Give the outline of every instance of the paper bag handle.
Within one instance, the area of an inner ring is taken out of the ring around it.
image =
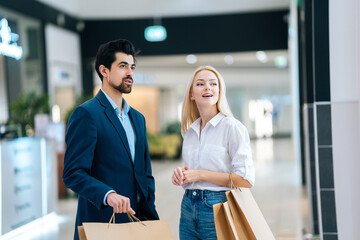
[[[133,222],[138,222],[145,226],[147,225],[144,223],[132,214],[128,212],[127,214],[130,221]],[[113,224],[115,224],[115,212],[113,212],[113,213],[108,224],[108,228],[107,226],[108,229],[112,221]]]
[[[234,183],[233,184],[232,173],[229,173],[229,186],[231,190],[234,189],[239,189],[237,190],[242,191],[240,187],[236,187]]]
[[[138,222],[145,226],[147,225],[145,224],[134,215],[128,212],[127,214],[130,221],[133,222]]]

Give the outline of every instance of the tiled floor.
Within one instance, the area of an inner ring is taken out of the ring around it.
[[[264,139],[252,141],[253,156],[256,168],[256,184],[252,191],[255,198],[277,240],[291,240],[302,239],[303,230],[307,231],[309,223],[308,202],[305,192],[301,186],[299,163],[295,162],[293,154],[293,148],[291,139]],[[180,203],[183,193],[182,189],[171,184],[171,175],[174,168],[183,164],[180,160],[153,160],[153,173],[156,180],[156,205],[160,216],[163,220],[167,220],[173,232],[176,240],[178,238],[178,227],[180,208]],[[76,209],[76,200],[72,199],[68,199],[59,201],[58,215],[48,218],[38,227],[32,227],[31,231],[11,239],[48,240],[68,240],[73,238],[74,220]]]

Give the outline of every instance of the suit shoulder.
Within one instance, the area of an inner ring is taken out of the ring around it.
[[[72,114],[72,115],[77,114],[88,116],[90,115],[91,117],[92,113],[96,112],[97,107],[98,109],[99,104],[97,100],[93,98],[83,103],[76,107]]]
[[[145,118],[142,113],[141,113],[135,109],[131,107],[130,109],[131,113],[132,114],[133,114],[140,118],[144,119]]]

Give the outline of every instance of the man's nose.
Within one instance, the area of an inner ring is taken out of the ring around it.
[[[127,75],[132,77],[134,73],[134,70],[129,67],[127,73]]]

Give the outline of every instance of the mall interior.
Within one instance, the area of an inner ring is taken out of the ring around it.
[[[226,95],[234,117],[243,123],[249,132],[257,182],[251,191],[275,238],[279,240],[311,239],[332,240],[356,240],[360,223],[360,174],[360,70],[360,2],[356,0],[256,0],[227,0],[219,2],[214,0],[181,1],[157,0],[150,1],[90,0],[0,0],[0,239],[58,240],[73,239],[78,196],[61,182],[64,163],[66,125],[75,107],[96,95],[101,87],[101,82],[94,69],[95,57],[100,44],[119,38],[130,40],[140,52],[137,57],[133,91],[124,96],[129,105],[145,115],[153,174],[156,185],[156,205],[160,218],[167,221],[175,239],[179,239],[180,204],[185,190],[170,183],[173,169],[184,164],[181,155],[182,137],[180,133],[181,107],[187,83],[198,66],[209,65],[215,67],[222,75],[226,84]]]

